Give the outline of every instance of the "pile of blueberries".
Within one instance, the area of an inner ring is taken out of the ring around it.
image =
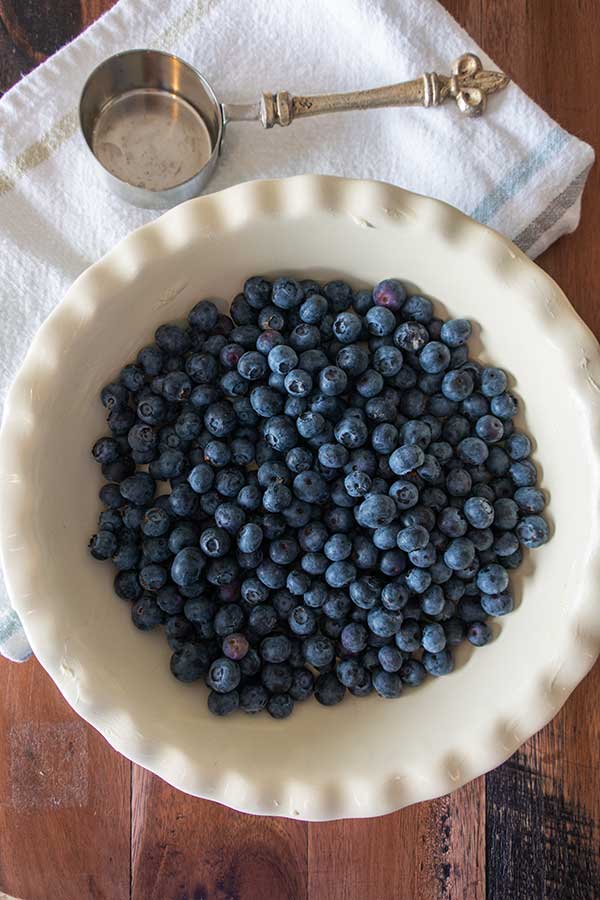
[[[171,672],[183,682],[204,679],[209,688],[208,707],[216,715],[267,710],[275,719],[288,717],[295,703],[313,695],[324,705],[338,704],[346,693],[398,698],[403,688],[453,671],[452,647],[465,639],[480,647],[492,638],[486,619],[513,610],[508,571],[520,565],[523,547],[538,547],[550,537],[529,438],[512,427],[518,404],[503,372],[468,359],[469,320],[436,318],[430,299],[408,294],[398,279],[385,279],[372,290],[353,290],[347,283],[249,277],[226,317],[210,299],[195,304],[185,324],[163,324],[150,344],[101,393],[111,434],[96,441],[92,451],[107,481],[99,492],[104,507],[89,549],[96,559],[111,560],[117,570],[114,585],[117,596],[131,602],[132,621],[140,630],[162,625],[172,652]]]

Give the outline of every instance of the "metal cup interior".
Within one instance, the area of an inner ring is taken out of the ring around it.
[[[172,54],[151,50],[132,50],[110,57],[93,71],[85,85],[80,99],[80,123],[87,145],[104,171],[106,183],[126,199],[143,206],[163,208],[198,194],[210,177],[218,156],[223,132],[223,121],[221,107],[210,85],[193,67]]]

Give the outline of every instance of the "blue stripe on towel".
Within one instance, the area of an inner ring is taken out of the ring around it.
[[[531,178],[548,161],[558,153],[572,137],[557,125],[547,135],[540,145],[532,151],[508,173],[506,177],[488,193],[471,213],[472,217],[484,224],[488,223],[496,214]]]

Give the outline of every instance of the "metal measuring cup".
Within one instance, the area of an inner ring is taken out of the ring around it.
[[[505,87],[509,80],[503,73],[485,71],[477,55],[465,54],[454,63],[451,76],[427,73],[411,81],[369,90],[311,96],[292,96],[286,91],[264,93],[258,102],[247,104],[221,103],[207,80],[192,66],[172,54],[154,50],[130,50],[108,58],[91,73],[83,89],[79,107],[80,123],[83,135],[106,185],[118,195],[137,206],[164,209],[198,195],[207,184],[217,163],[227,124],[237,121],[259,121],[267,130],[275,125],[288,126],[294,119],[333,112],[409,105],[436,106],[453,97],[462,112],[470,116],[480,115],[486,107],[487,95]]]

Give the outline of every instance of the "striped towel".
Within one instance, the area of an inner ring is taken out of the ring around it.
[[[0,399],[6,391],[34,333],[77,275],[131,230],[153,218],[157,213],[130,208],[98,186],[77,130],[77,101],[83,83],[92,68],[108,55],[134,47],[164,48],[186,58],[206,75],[223,100],[243,102],[258,98],[262,90],[285,89],[301,94],[357,89],[410,79],[426,70],[447,74],[454,59],[468,51],[478,54],[487,68],[497,68],[435,0],[284,0],[249,4],[241,0],[172,0],[158,11],[153,0],[123,0],[80,37],[27,77],[0,101],[0,347]],[[445,200],[509,236],[533,258],[578,223],[582,190],[594,156],[591,148],[559,127],[514,84],[492,98],[483,119],[466,120],[450,102],[438,109],[377,110],[303,120],[265,134],[255,123],[232,124],[228,131],[223,157],[210,189],[216,190],[244,180],[312,172],[379,179]],[[12,659],[23,660],[30,650],[6,596],[0,595],[0,652]]]

